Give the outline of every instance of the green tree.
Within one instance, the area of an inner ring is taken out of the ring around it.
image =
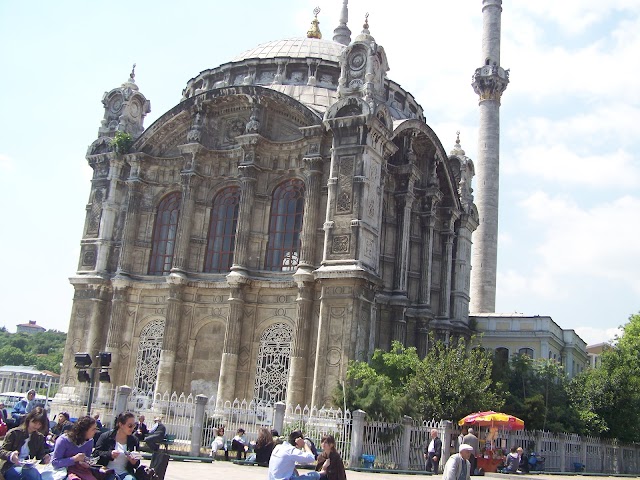
[[[53,330],[31,334],[17,333],[13,334],[4,329],[0,329],[0,365],[32,365],[39,369],[51,371],[55,373],[60,373],[60,363],[62,360],[66,338],[66,333]]]

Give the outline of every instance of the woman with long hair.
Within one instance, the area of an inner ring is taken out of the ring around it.
[[[67,433],[60,435],[56,440],[53,455],[52,464],[54,468],[67,468],[68,480],[96,480],[90,469],[90,465],[87,460],[91,455],[94,445],[93,438],[97,429],[96,423],[95,419],[89,416],[83,416],[76,421]]]
[[[264,466],[268,465],[274,446],[273,436],[270,430],[264,427],[259,429],[257,438],[254,447],[254,453],[246,460],[249,462],[254,462]]]
[[[327,435],[321,438],[322,451],[318,456],[315,470],[320,472],[321,476],[321,479],[332,480],[346,480],[346,474],[343,461],[335,447],[335,438],[331,435]]]
[[[94,450],[91,456],[98,457],[97,463],[109,469],[113,469],[118,480],[136,480],[135,473],[137,468],[140,464],[140,457],[137,451],[139,447],[139,443],[137,439],[133,434],[136,424],[134,414],[130,412],[120,413],[115,422],[115,428],[102,434],[99,438]]]
[[[41,480],[42,478],[39,472],[34,466],[32,459],[34,458],[44,464],[49,462],[50,456],[46,447],[45,438],[41,431],[49,422],[46,411],[41,407],[35,407],[26,415],[22,424],[8,431],[0,450],[0,459],[6,460],[0,471],[6,480]]]

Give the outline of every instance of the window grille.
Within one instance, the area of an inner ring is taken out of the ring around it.
[[[294,271],[299,261],[300,235],[303,219],[305,185],[300,179],[291,179],[282,183],[275,189],[272,202],[269,229],[269,235],[266,256],[265,269],[275,271]]]
[[[146,394],[154,391],[156,381],[164,333],[165,323],[165,319],[159,319],[151,322],[143,328],[140,338],[133,384],[135,389]]]
[[[254,400],[259,403],[274,403],[280,401],[285,401],[290,361],[292,336],[292,327],[284,323],[277,323],[267,328],[261,336],[257,358],[256,375],[254,387]]]
[[[174,192],[164,197],[158,207],[153,236],[152,250],[149,267],[149,275],[165,275],[169,274],[171,270],[176,239],[180,206],[181,192]]]
[[[212,207],[205,260],[204,272],[211,273],[221,273],[228,272],[232,264],[235,245],[235,239],[238,215],[240,195],[240,191],[238,187],[229,187],[221,191],[215,198]]]

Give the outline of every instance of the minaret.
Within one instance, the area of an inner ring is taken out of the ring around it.
[[[334,31],[333,41],[340,43],[344,45],[349,45],[351,42],[351,32],[347,25],[348,19],[348,0],[343,0],[343,4],[339,21],[339,25]]]
[[[483,66],[474,72],[472,85],[474,90],[479,96],[479,108],[480,112],[476,174],[475,202],[478,208],[480,225],[473,235],[470,313],[491,313],[495,311],[497,259],[498,214],[499,200],[499,138],[500,128],[499,119],[500,99],[509,82],[509,72],[500,67],[500,49],[502,0],[482,0],[483,24],[482,52],[483,58]]]

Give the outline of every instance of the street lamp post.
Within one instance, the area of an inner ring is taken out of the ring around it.
[[[91,366],[93,362],[90,354],[85,352],[79,352],[74,355],[75,366],[78,370],[77,378],[79,382],[89,382],[89,394],[87,408],[87,416],[91,415],[91,407],[93,402],[94,390],[94,385],[96,378],[96,372],[99,371],[98,378],[99,382],[110,382],[109,372],[111,360],[111,352],[101,352],[94,358],[98,359],[98,365]]]

